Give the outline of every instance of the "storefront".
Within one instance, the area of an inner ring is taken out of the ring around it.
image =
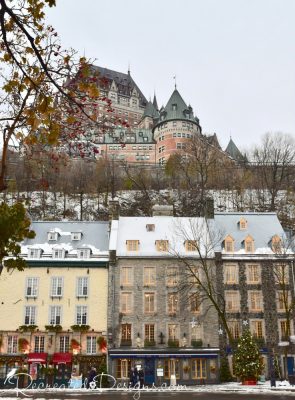
[[[65,387],[68,387],[69,382],[71,378],[72,368],[72,353],[67,352],[69,353],[54,353],[52,357],[51,363],[53,364],[54,370],[54,384],[59,386],[57,387],[61,387],[61,385],[65,385]]]
[[[6,380],[7,376],[12,369],[15,368],[19,370],[27,372],[28,365],[27,364],[27,356],[25,355],[1,355],[0,358],[0,388],[4,388],[4,384],[5,380]],[[16,385],[16,381],[15,377],[10,379],[11,384],[7,383],[6,381],[5,387],[13,387]]]
[[[105,373],[107,372],[106,363],[106,358],[105,354],[99,355],[86,355],[78,354],[73,357],[73,367],[75,367],[79,374],[82,374],[82,378],[84,383],[85,378],[88,378],[89,370],[90,372],[91,367],[95,367],[98,375],[99,374],[103,372]]]
[[[109,373],[115,377],[117,381],[128,381],[130,373],[131,367],[137,367],[137,369],[143,369],[144,375],[144,381],[146,385],[160,385],[164,383],[170,385],[171,377],[175,376],[176,380],[176,384],[191,385],[217,383],[219,379],[219,349],[215,348],[209,349],[189,349],[176,351],[175,349],[142,350],[138,349],[131,350],[109,349]]]
[[[30,353],[27,355],[28,369],[28,373],[31,377],[32,381],[34,381],[31,383],[40,387],[45,387],[46,383],[46,377],[44,371],[47,365],[47,353]]]

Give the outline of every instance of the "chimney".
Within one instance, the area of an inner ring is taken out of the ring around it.
[[[154,205],[152,208],[153,217],[154,216],[173,216],[174,214],[174,209],[173,205]]]
[[[120,219],[119,218],[120,209],[119,202],[117,198],[113,198],[115,199],[109,201],[109,221],[116,220]]]
[[[202,209],[202,216],[208,219],[214,219],[214,199],[212,198],[207,197],[204,201],[204,203]]]

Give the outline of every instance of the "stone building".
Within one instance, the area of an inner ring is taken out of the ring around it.
[[[240,157],[240,151],[235,147],[235,152],[231,151],[232,147],[230,143],[225,152],[221,150],[216,134],[207,136],[203,135],[199,120],[194,114],[192,107],[186,104],[176,87],[169,99],[165,107],[163,106],[159,109],[155,94],[152,102],[147,100],[129,72],[123,73],[93,65],[91,69],[94,75],[98,73],[101,99],[111,99],[111,108],[102,100],[98,100],[94,107],[98,122],[101,123],[102,129],[93,128],[83,134],[80,142],[75,138],[75,143],[71,143],[71,156],[78,155],[81,144],[86,142],[86,148],[82,147],[85,157],[105,158],[122,162],[148,164],[165,164],[171,155],[178,153],[185,154],[186,146],[192,138],[199,138],[207,141],[219,150],[223,156],[238,161],[234,156]]]
[[[32,376],[37,384],[46,383],[67,384],[71,376],[71,372],[74,367],[86,376],[91,365],[99,368],[105,363],[107,318],[107,288],[109,255],[108,250],[108,222],[33,222],[31,226],[37,236],[33,239],[26,239],[21,245],[21,254],[29,266],[22,272],[4,269],[0,277],[1,306],[0,321],[1,348],[0,361],[0,384],[2,384],[8,372],[15,367],[25,368]],[[54,381],[47,381],[51,377]],[[47,376],[48,371],[53,372]]]
[[[214,219],[214,225],[221,238],[215,253],[217,274],[217,284],[224,297],[229,327],[234,338],[238,340],[245,326],[249,328],[256,339],[264,359],[265,369],[264,373],[269,376],[271,362],[271,358],[276,357],[280,362],[282,378],[288,375],[294,375],[294,361],[295,347],[293,343],[294,339],[294,252],[292,244],[285,234],[275,213],[260,213],[247,212],[243,213],[216,213]],[[226,347],[230,356],[231,352],[221,327],[220,346]]]
[[[168,206],[156,206],[152,217],[120,217],[112,221],[110,244],[109,287],[109,300],[108,304],[109,372],[118,380],[128,380],[131,366],[144,369],[146,384],[169,382],[174,375],[178,383],[195,384],[205,382],[218,382],[218,321],[213,308],[208,309],[206,302],[200,304],[194,288],[190,289],[189,297],[185,297],[180,290],[179,282],[183,275],[181,258],[190,259],[198,269],[199,255],[192,244],[192,240],[177,237],[177,226],[186,227],[192,236],[191,223],[199,224],[202,238],[208,238],[207,224],[204,218],[183,218],[173,217],[173,208]],[[211,254],[207,261],[214,266]]]

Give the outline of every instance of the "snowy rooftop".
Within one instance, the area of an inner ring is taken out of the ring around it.
[[[31,223],[31,229],[35,231],[36,235],[34,239],[26,239],[21,245],[22,251],[22,256],[30,258],[34,258],[49,259],[53,258],[53,254],[54,250],[64,250],[65,254],[62,258],[71,259],[77,259],[78,250],[89,249],[89,257],[82,257],[90,260],[98,257],[108,260],[108,247],[109,243],[108,232],[108,222],[103,221],[89,222],[50,221],[38,222],[40,221]],[[30,252],[32,249],[41,250],[39,256]]]
[[[259,213],[249,212],[233,213],[228,212],[224,213],[215,213],[214,221],[211,221],[210,225],[216,236],[219,235],[220,239],[216,245],[216,250],[224,253],[224,249],[222,249],[222,243],[226,236],[229,235],[234,239],[234,254],[245,255],[245,251],[244,242],[247,236],[251,236],[254,241],[254,255],[265,254],[272,255],[271,240],[276,235],[280,237],[285,244],[286,244],[284,231],[277,217],[276,213]],[[245,229],[241,229],[240,223],[243,218],[245,222]],[[290,251],[287,249],[286,253]]]
[[[203,255],[208,254],[209,244],[209,237],[207,224],[204,218],[192,218],[165,216],[154,216],[152,217],[120,217],[118,221],[113,221],[110,245],[110,250],[117,250],[117,256],[138,257],[167,257],[175,255],[189,255],[185,250],[185,240],[195,240],[200,244],[200,248]],[[156,247],[156,241],[168,240],[169,244],[169,251],[158,251]],[[127,251],[127,240],[138,241],[138,251]],[[191,251],[190,256],[195,257],[199,256],[198,251]]]

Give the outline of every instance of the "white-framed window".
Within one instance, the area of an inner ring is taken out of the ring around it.
[[[234,264],[225,264],[224,267],[224,282],[227,284],[238,284],[238,265]]]
[[[48,232],[48,241],[57,241],[58,237],[58,233],[56,232]]]
[[[250,284],[257,284],[261,282],[261,269],[259,264],[248,264],[246,265],[247,279],[247,283]]]
[[[132,292],[121,292],[121,303],[120,301],[121,308],[121,312],[124,313],[131,313],[132,311]]]
[[[36,306],[25,306],[25,320],[24,324],[27,325],[35,325],[36,323]]]
[[[152,286],[156,285],[156,271],[155,267],[144,267],[144,285],[148,286]]]
[[[34,345],[34,352],[37,353],[43,353],[45,349],[45,336],[35,336]]]
[[[233,321],[228,321],[228,326],[233,338],[236,339],[238,339],[240,336],[240,322],[236,320],[231,320]]]
[[[76,306],[76,324],[80,325],[84,325],[87,324],[88,318],[88,310],[87,306],[83,305],[78,305],[80,306]]]
[[[129,266],[122,266],[121,269],[121,285],[127,286],[131,286],[133,283],[133,268]]]
[[[38,278],[36,277],[27,277],[26,280],[26,297],[37,297],[38,293]]]
[[[155,339],[155,325],[153,324],[145,324],[145,340],[152,341],[156,340]]]
[[[82,232],[71,232],[71,240],[74,241],[80,241],[82,237]]]
[[[70,343],[69,339],[70,339],[68,335],[66,336],[60,336],[59,339],[59,352],[64,353],[70,352],[69,351],[70,346],[69,343]]]
[[[82,248],[84,249],[79,249],[77,250],[77,254],[79,259],[86,259],[90,258],[91,250],[88,248]]]
[[[167,240],[157,240],[155,241],[156,249],[157,251],[162,252],[167,252],[169,248],[169,241]]]
[[[170,287],[176,286],[178,283],[178,268],[173,266],[171,267],[167,267],[166,272],[166,285]]]
[[[96,336],[87,336],[86,341],[86,353],[89,354],[96,354],[97,340]]]
[[[260,339],[264,338],[264,328],[263,321],[261,320],[250,320],[250,330],[253,337],[256,338]]]
[[[277,293],[277,311],[282,312],[284,312],[290,308],[291,304],[291,295],[289,291],[287,290],[278,290]]]
[[[176,293],[168,293],[167,297],[168,303],[168,312],[169,314],[173,314],[177,312],[178,310],[178,294]]]
[[[131,359],[118,359],[117,364],[117,378],[120,379],[124,379],[129,378],[130,374],[131,364]]]
[[[179,338],[179,326],[176,324],[168,324],[168,339],[171,340],[178,340]]]
[[[61,319],[62,307],[58,305],[59,306],[54,305],[56,306],[50,306],[49,314],[50,312],[49,320],[49,324],[52,325],[60,325],[61,323]]]
[[[249,304],[249,311],[256,312],[256,311],[259,312],[263,310],[263,305],[262,292],[260,291],[250,291],[248,292]]]
[[[41,249],[31,248],[29,248],[28,251],[28,258],[34,259],[42,257],[41,256]]]
[[[227,312],[238,312],[240,309],[240,301],[239,292],[237,291],[225,291],[225,295],[226,309]]]
[[[65,250],[63,249],[53,249],[52,252],[52,258],[57,259],[61,259],[65,257]]]
[[[155,293],[153,292],[145,292],[144,295],[144,313],[147,314],[154,313],[155,311]]]
[[[7,348],[7,353],[10,354],[16,354],[18,351],[18,336],[14,335],[8,335],[7,340],[8,345]]]
[[[60,276],[58,277],[51,277],[51,285],[50,296],[53,297],[62,297],[63,295],[63,282],[64,278]]]
[[[284,285],[289,283],[289,265],[287,264],[276,264],[274,267],[274,271],[275,283],[281,285],[285,286]]]
[[[126,247],[127,251],[138,251],[139,247],[139,240],[126,240]]]
[[[88,277],[78,277],[77,280],[77,290],[76,288],[77,293],[77,297],[87,297],[88,295],[89,290],[88,285]]]

